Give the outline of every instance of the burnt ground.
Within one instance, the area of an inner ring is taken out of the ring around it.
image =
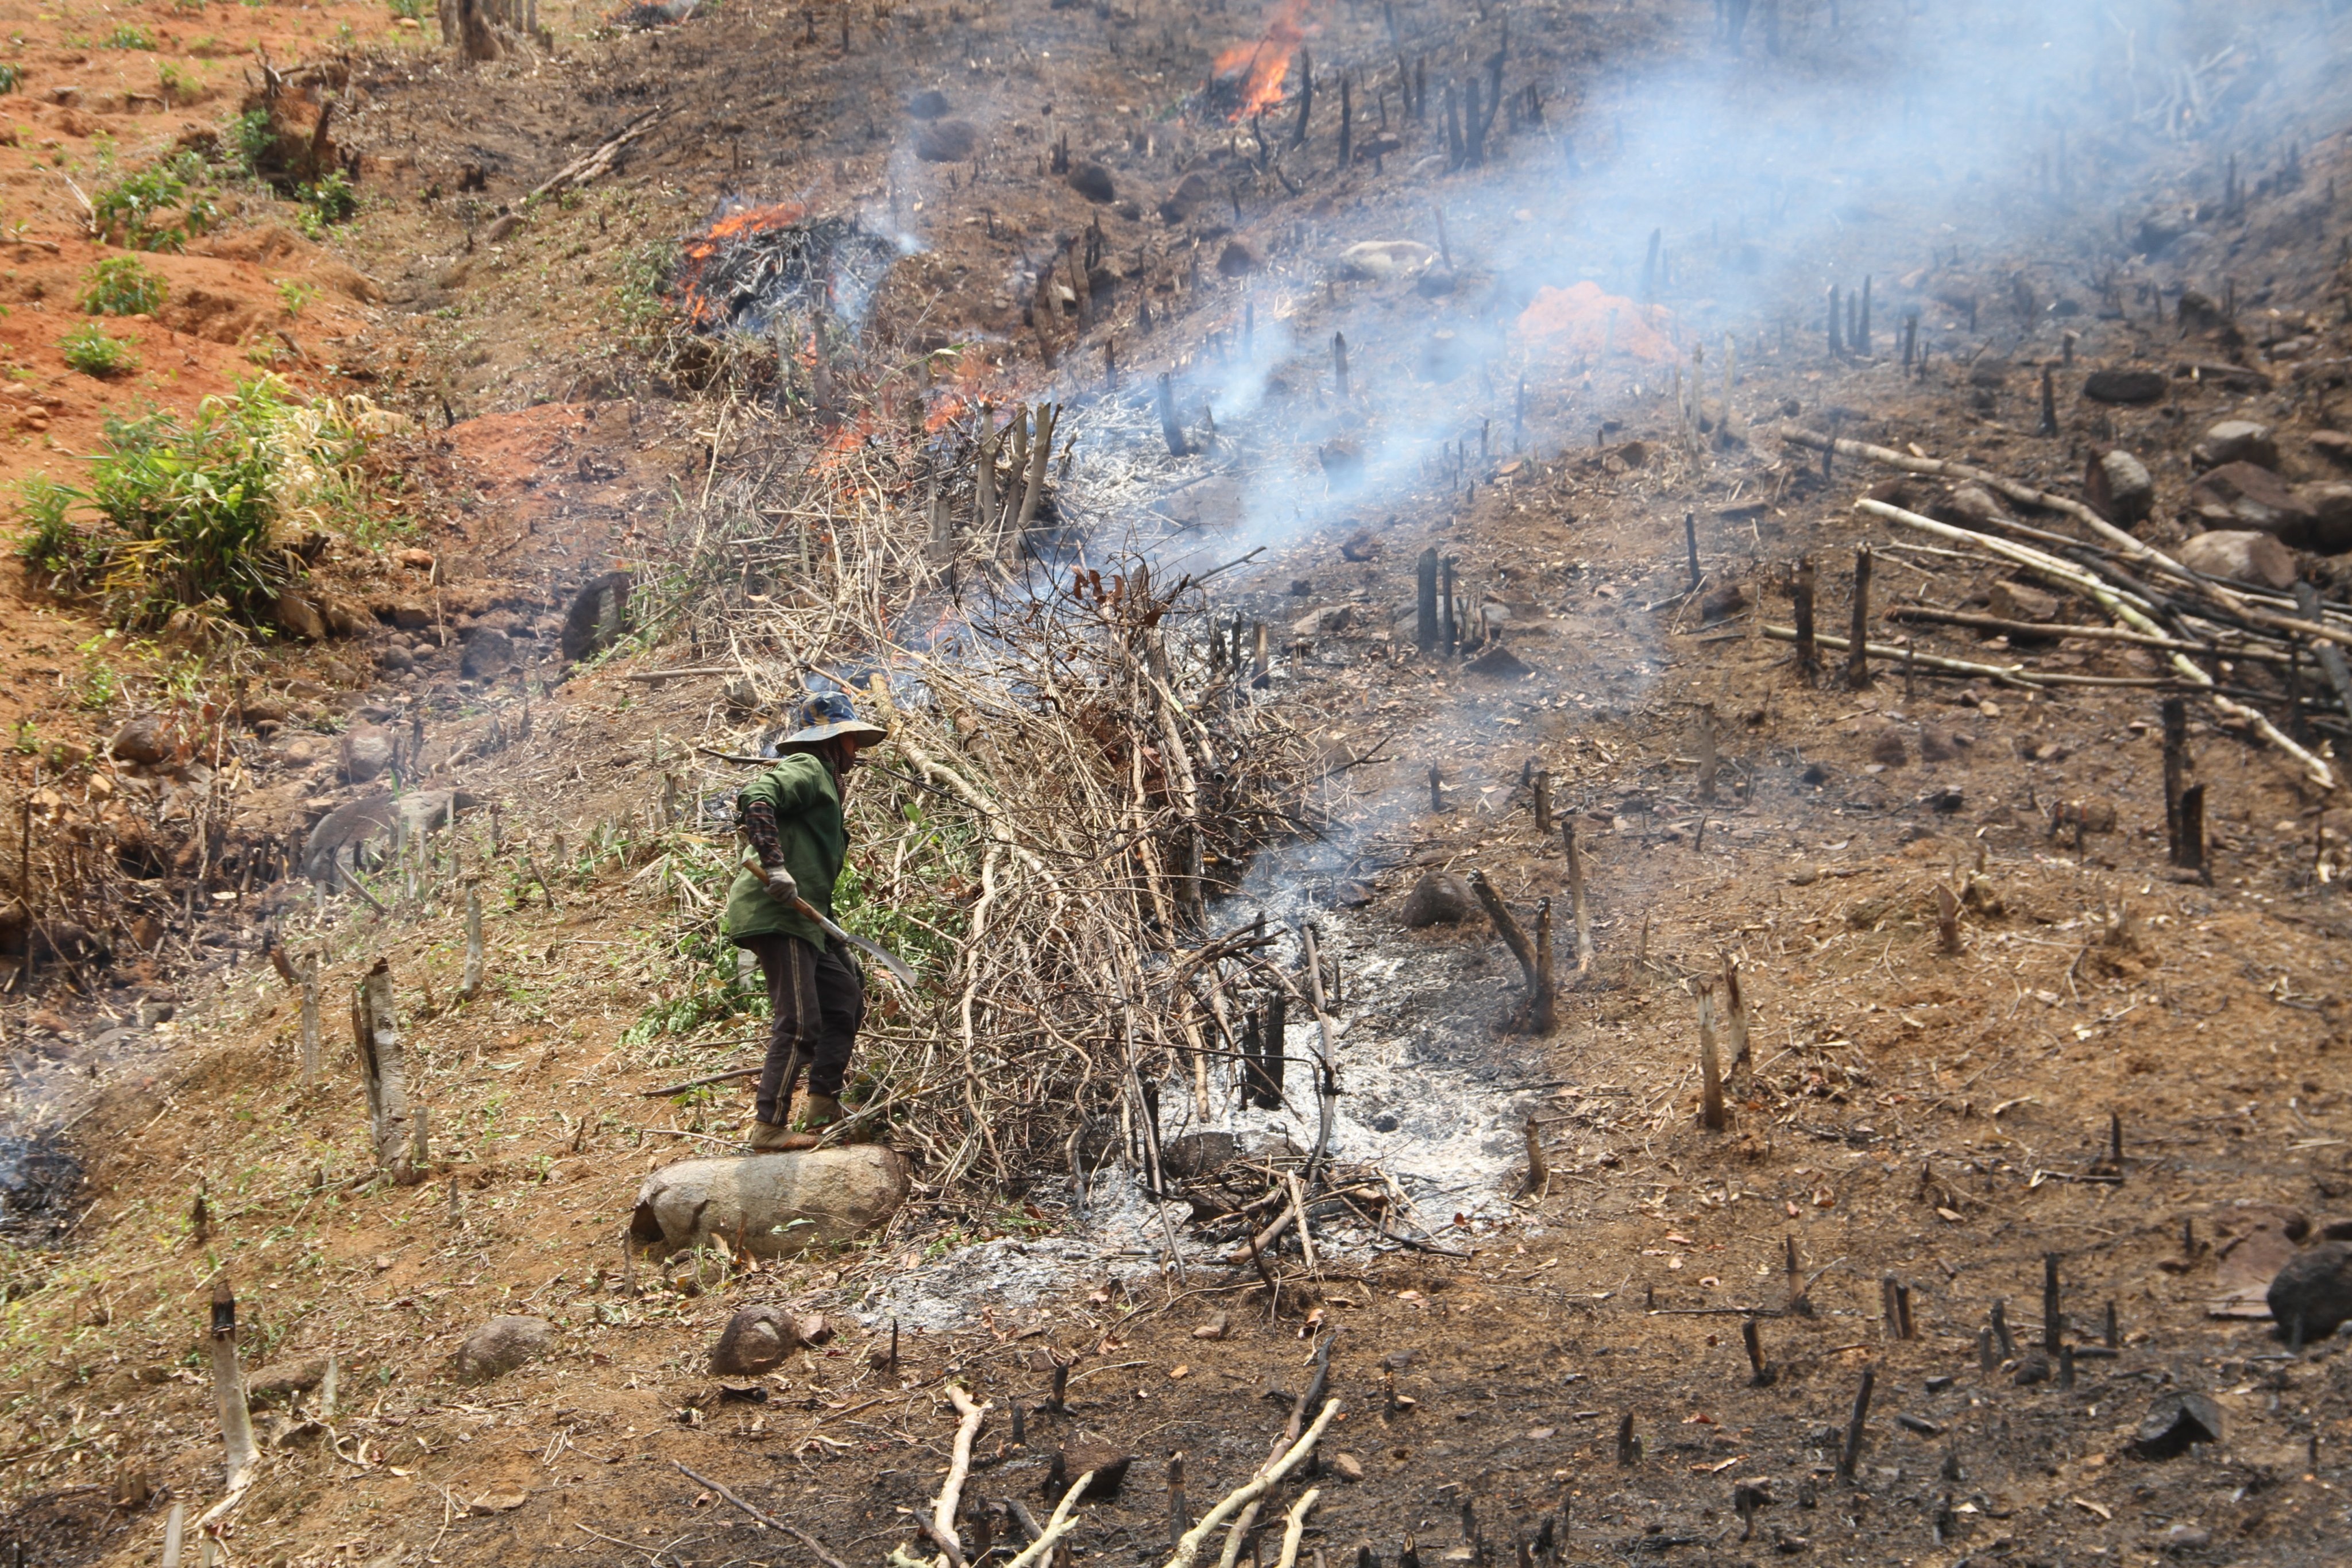
[[[264,1369],[336,1351],[348,1417],[275,1455],[230,1543],[261,1561],[803,1561],[678,1474],[683,1463],[811,1531],[852,1562],[914,1537],[900,1510],[927,1510],[953,1426],[941,1383],[1027,1410],[1026,1446],[983,1435],[983,1496],[1044,1497],[1045,1456],[1066,1440],[1139,1457],[1118,1500],[1090,1509],[1078,1556],[1150,1559],[1162,1548],[1162,1459],[1184,1454],[1195,1510],[1261,1460],[1325,1331],[1339,1425],[1307,1541],[1454,1552],[1470,1505],[1487,1551],[1552,1521],[1568,1559],[2327,1562],[2347,1534],[2338,1341],[2283,1344],[2269,1322],[2210,1314],[2342,1209],[2343,973],[2333,800],[2210,717],[2192,729],[2196,776],[2214,802],[2211,886],[2167,865],[2155,693],[2133,688],[2018,690],[1883,668],[1866,690],[1804,682],[1745,611],[1711,623],[1687,595],[1681,519],[1694,513],[1707,583],[1782,619],[1774,574],[1809,554],[1822,568],[1824,627],[1843,629],[1855,543],[1878,547],[1881,602],[1987,607],[2005,575],[1976,559],[1908,552],[1848,505],[1889,477],[1773,435],[1782,419],[2070,488],[2099,445],[2149,461],[2159,488],[2153,541],[2182,532],[2189,447],[2211,422],[2252,416],[2278,431],[2282,468],[2320,480],[2344,345],[2342,142],[2326,100],[2141,152],[2131,210],[2204,207],[2199,239],[2168,253],[2117,250],[2111,211],[2008,251],[1943,260],[1952,241],[1915,214],[1845,274],[1882,266],[1934,356],[1921,376],[1876,353],[1832,357],[1809,300],[1749,328],[1730,437],[1687,442],[1654,364],[1538,377],[1530,439],[1496,434],[1514,406],[1511,374],[1425,376],[1424,340],[1349,330],[1366,403],[1461,414],[1454,462],[1426,457],[1350,513],[1284,539],[1218,612],[1288,626],[1268,699],[1327,719],[1333,740],[1374,759],[1339,776],[1341,833],[1258,871],[1341,907],[1328,917],[1358,963],[1395,959],[1412,984],[1356,999],[1356,1032],[1428,1041],[1433,1082],[1523,1086],[1494,1135],[1539,1115],[1552,1177],[1509,1221],[1425,1212],[1437,1246],[1281,1266],[1312,1274],[1319,1317],[1272,1320],[1248,1269],[1105,1256],[1100,1275],[979,1328],[908,1336],[895,1369],[855,1330],[768,1379],[764,1404],[722,1400],[701,1359],[729,1305],[758,1298],[852,1310],[870,1282],[989,1235],[1067,1219],[1048,1192],[1030,1216],[910,1214],[884,1244],[705,1288],[689,1275],[621,1285],[612,1239],[635,1180],[688,1136],[719,1136],[741,1106],[647,1110],[634,1091],[672,1079],[624,1034],[671,978],[640,867],[589,854],[563,882],[562,909],[524,899],[493,917],[508,980],[485,1007],[447,1007],[456,915],[433,908],[339,937],[331,979],[382,948],[420,973],[416,1032],[432,1104],[452,1108],[440,1182],[341,1191],[312,1173],[357,1172],[362,1119],[343,1062],[329,1091],[294,1086],[290,1005],[271,978],[236,971],[124,1055],[77,1134],[88,1173],[73,1226],[12,1254],[13,1513],[31,1561],[146,1560],[172,1495],[201,1504],[217,1485],[217,1431],[190,1350],[218,1258],[233,1266]],[[669,31],[583,45],[571,66],[373,82],[363,121],[390,154],[406,130],[415,185],[362,226],[353,253],[422,316],[398,395],[512,433],[502,521],[569,539],[581,564],[628,549],[614,531],[648,497],[600,512],[562,488],[644,446],[654,471],[693,472],[677,360],[647,359],[606,332],[625,256],[700,227],[730,190],[815,210],[882,201],[898,105],[917,87],[998,105],[980,179],[946,198],[979,222],[901,271],[874,330],[931,347],[969,334],[1003,363],[992,390],[1044,383],[1034,316],[1017,336],[1027,286],[1055,235],[1104,223],[1114,256],[1141,242],[1155,331],[1045,311],[1047,347],[1066,365],[1099,363],[1102,337],[1139,373],[1235,344],[1241,289],[1140,202],[1123,220],[1039,176],[1048,124],[1164,195],[1188,148],[1120,85],[1158,71],[1163,106],[1257,20],[1175,26],[1075,10],[820,20],[731,9]],[[478,756],[466,775],[509,802],[514,844],[551,849],[646,807],[669,749],[712,726],[710,692],[648,694],[603,670],[541,700],[540,744]],[[1481,926],[1402,931],[1397,914],[1422,869],[1478,865],[1522,910],[1564,880],[1517,788],[1530,760],[1548,768],[1591,855],[1600,960],[1541,1043],[1499,1026],[1516,1000],[1508,957]],[[1340,244],[1392,237],[1430,172],[1412,148],[1353,184],[1255,175],[1238,236],[1316,283]],[[1554,83],[1555,117],[1646,52],[1696,47],[1705,8],[1522,25],[1531,73]],[[1508,616],[1505,642],[1529,670],[1497,682],[1412,647],[1412,560],[1436,544]],[[1726,1134],[1695,1126],[1695,1031],[1689,979],[1738,955],[1757,1023]],[[1339,436],[1320,352],[1283,369],[1288,395],[1228,435],[1261,472],[1305,470]],[[1514,208],[1456,220],[1458,288],[1436,301],[1404,282],[1349,285],[1393,320],[1496,316],[1509,279],[1477,270]],[[456,1340],[492,1310],[541,1310],[562,1327],[563,1348],[487,1389],[448,1378]],[[620,178],[485,239],[529,189],[645,107],[671,107]],[[2130,679],[2152,661],[2094,642],[2011,647],[1913,627],[1927,650]],[[2210,1394],[2220,1441],[2154,1460],[2133,1451],[2141,1417],[2168,1392]],[[2078,1356],[2073,1387],[2031,1379],[2047,1254]],[[2137,363],[2164,374],[2162,402],[2139,411],[2074,395],[2089,369]],[[1370,71],[1389,52],[1372,13],[1327,19],[1318,58]],[[1836,1450],[1864,1365],[1876,1370],[1861,1465],[1850,1484]],[[1696,714],[1712,704],[1724,798],[1696,798]],[[2182,288],[2235,289],[2235,319],[2184,331]],[[1933,890],[1969,889],[1960,953],[1938,954]],[[1066,1416],[1039,1412],[1043,1349],[1076,1359]],[[2039,435],[2039,363],[2059,360],[2067,394],[2055,437]],[[1294,299],[1296,336],[1318,343],[1339,289]],[[1978,1332],[2000,1301],[2019,1342],[1980,1367]],[[1882,1279],[1908,1288],[1917,1338],[1882,1324]],[[2223,199],[2216,153],[2238,142],[2252,193]],[[488,725],[453,710],[432,744],[446,758]],[[1756,1387],[1738,1331],[1752,1316],[1777,1376]],[[214,1194],[207,1239],[188,1234],[191,1190]]]

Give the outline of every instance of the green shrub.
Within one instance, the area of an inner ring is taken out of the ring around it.
[[[158,64],[158,90],[168,107],[175,99],[183,102],[201,89],[202,82],[167,61]]]
[[[79,303],[87,313],[122,316],[152,314],[161,308],[166,299],[167,286],[163,279],[132,257],[118,257],[100,261],[89,270]]]
[[[259,176],[261,162],[272,145],[273,138],[268,110],[256,109],[238,115],[231,124],[229,141],[232,158],[238,172],[249,178]]]
[[[157,47],[154,38],[144,29],[133,24],[120,24],[100,45],[103,47],[124,50],[154,51]]]
[[[130,249],[180,249],[191,237],[207,229],[220,216],[213,193],[205,184],[206,167],[200,154],[186,151],[167,161],[155,163],[97,187],[91,197],[92,215],[100,233]]]
[[[389,9],[394,17],[421,20],[424,15],[424,0],[388,0]]]
[[[301,186],[299,194],[301,207],[298,225],[307,237],[317,239],[331,226],[350,220],[358,212],[358,194],[343,172],[339,169],[331,171],[325,179]]]
[[[87,323],[65,334],[59,341],[59,351],[68,366],[83,374],[100,379],[136,369],[139,361],[129,342],[110,335],[95,322]]]
[[[0,62],[0,94],[16,91],[22,86],[23,73],[21,66],[12,62]]]
[[[26,531],[19,551],[31,560],[36,546],[65,563],[58,572],[65,585],[100,591],[117,624],[138,631],[161,626],[179,608],[255,621],[269,616],[278,589],[300,563],[281,538],[297,529],[358,515],[363,510],[358,463],[365,446],[363,403],[304,402],[277,377],[264,376],[241,384],[234,395],[205,399],[191,418],[167,410],[108,420],[85,489],[26,487],[20,507]]]
[[[91,563],[89,537],[68,517],[79,492],[45,476],[34,475],[19,486],[19,512],[24,527],[16,549],[17,557],[36,572],[48,574],[61,587],[79,589],[89,586]]]

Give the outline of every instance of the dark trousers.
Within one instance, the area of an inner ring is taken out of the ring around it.
[[[755,954],[765,980],[772,1015],[771,1038],[758,1092],[756,1115],[760,1121],[782,1125],[789,1110],[794,1075],[806,1065],[810,1092],[838,1097],[864,1015],[863,984],[856,968],[839,952],[789,935],[772,934],[746,939],[742,944]]]

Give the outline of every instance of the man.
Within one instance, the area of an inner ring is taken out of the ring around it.
[[[865,1009],[861,979],[845,951],[793,903],[802,900],[832,919],[832,894],[847,849],[842,792],[860,748],[885,738],[885,729],[859,720],[847,695],[832,691],[803,700],[795,715],[799,728],[777,745],[782,759],[740,792],[739,822],[759,863],[755,872],[748,864],[731,887],[723,922],[729,939],[757,955],[773,1012],[771,1038],[759,1089],[751,1149],[763,1152],[814,1148],[823,1128],[841,1119],[839,1094]],[[805,1063],[809,1086],[798,1131],[787,1121],[795,1078]]]

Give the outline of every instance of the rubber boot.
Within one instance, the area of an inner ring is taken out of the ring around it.
[[[819,1140],[809,1132],[791,1131],[786,1125],[761,1121],[754,1120],[748,1147],[755,1153],[802,1151],[814,1148]]]

